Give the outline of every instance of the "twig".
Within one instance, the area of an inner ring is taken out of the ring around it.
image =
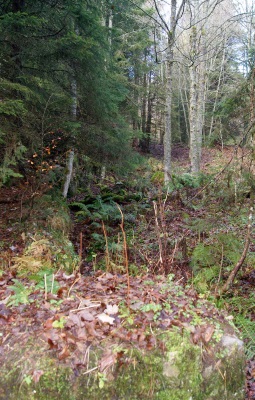
[[[156,229],[158,238],[159,252],[159,261],[163,269],[163,249],[161,237],[160,233],[160,229],[158,219],[158,211],[157,204],[154,200],[153,202],[155,217]]]
[[[101,306],[101,303],[99,303],[97,304],[88,306],[75,309],[72,309],[68,312],[72,313],[71,312],[73,313],[76,312],[80,312],[80,311],[92,308],[97,308]]]
[[[83,245],[83,234],[84,233],[80,232],[80,243],[79,252],[80,266],[81,266],[82,259]]]
[[[120,227],[122,232],[123,238],[123,244],[124,262],[126,270],[127,278],[127,297],[128,307],[129,305],[130,284],[129,267],[128,256],[127,245],[126,236],[124,228],[124,216],[122,211],[119,205],[116,202],[116,205],[120,212],[121,216],[121,222]]]
[[[104,222],[102,221],[103,234],[104,234],[105,241],[106,247],[105,252],[106,268],[107,272],[111,271],[110,270],[110,261],[109,252],[108,241],[107,234]]]
[[[51,294],[53,294],[54,286],[54,282],[55,276],[53,273],[52,277],[52,281],[51,290]]]
[[[170,265],[172,265],[174,260],[175,255],[178,248],[178,242],[179,241],[175,240],[175,245],[172,255],[171,260],[169,262]]]
[[[68,297],[69,298],[70,297],[70,293],[74,285],[80,280],[81,276],[79,273],[78,278],[77,277],[71,286],[68,292],[67,298]]]
[[[48,275],[44,274],[44,278],[45,292],[45,296],[44,297],[47,302],[47,276]]]
[[[93,371],[98,369],[99,367],[98,366],[93,368],[89,370],[87,370],[87,371],[82,374],[84,375],[91,373],[89,372],[93,372]]]
[[[223,264],[224,254],[224,247],[222,243],[222,251],[221,258],[220,269],[218,279],[217,284],[215,288],[215,296],[217,293],[220,282],[222,273]]]

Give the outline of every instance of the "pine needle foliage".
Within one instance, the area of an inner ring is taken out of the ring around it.
[[[0,7],[0,35],[2,39],[0,50],[1,75],[0,84],[0,119],[1,129],[7,136],[0,136],[3,141],[2,153],[8,151],[8,135],[11,133],[16,143],[20,143],[26,147],[29,157],[35,153],[42,154],[45,146],[45,136],[52,132],[59,132],[68,139],[61,150],[63,154],[72,147],[77,151],[79,161],[81,155],[90,157],[93,165],[107,165],[107,167],[124,173],[139,162],[139,157],[135,157],[131,146],[133,135],[128,118],[123,108],[130,93],[131,88],[128,77],[128,72],[114,56],[116,50],[121,47],[123,24],[128,18],[127,31],[136,32],[135,26],[145,39],[140,50],[141,55],[149,42],[149,29],[143,31],[140,25],[146,26],[146,22],[134,15],[137,11],[134,5],[119,2],[114,13],[114,25],[117,27],[109,32],[107,25],[102,24],[102,20],[108,21],[110,6],[107,1],[99,2],[62,0],[55,2],[36,0],[32,2],[1,2]],[[75,118],[72,110],[75,101],[77,108]],[[109,35],[112,35],[110,44]]]

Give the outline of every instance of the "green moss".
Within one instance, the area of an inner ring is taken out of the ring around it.
[[[91,373],[83,369],[77,377],[72,369],[52,358],[46,350],[39,345],[36,338],[24,347],[16,345],[6,357],[0,372],[0,399],[18,400],[82,400],[86,399],[93,400],[190,400],[224,400],[241,399],[244,367],[238,351],[233,351],[228,357],[224,354],[212,360],[202,345],[195,345],[191,342],[189,332],[184,330],[182,335],[178,331],[172,332],[155,332],[157,339],[158,347],[150,351],[122,344],[123,354],[117,363],[105,371],[101,372],[97,369],[98,363],[110,343],[102,343],[91,351],[88,370],[96,369]],[[36,384],[33,379],[37,371],[44,372]],[[210,369],[204,370],[205,366]]]

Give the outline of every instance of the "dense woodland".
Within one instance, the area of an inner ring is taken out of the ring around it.
[[[219,0],[146,0],[0,0],[0,268],[1,298],[7,308],[30,304],[41,288],[46,297],[64,292],[54,280],[59,270],[72,276],[71,289],[80,280],[102,273],[127,277],[128,297],[131,277],[168,277],[193,290],[234,316],[234,321],[242,333],[248,360],[246,398],[251,399],[255,392],[254,373],[255,369],[254,256],[253,208],[254,204],[255,56],[255,1]],[[8,317],[0,310],[0,318],[8,322]]]
[[[52,179],[63,180],[63,168],[70,152],[74,152],[76,168],[75,178],[78,186],[92,173],[100,174],[100,169],[125,173],[138,164],[137,147],[144,153],[149,153],[151,143],[165,144],[165,182],[171,178],[171,143],[180,143],[190,145],[190,162],[192,174],[200,171],[201,145],[250,143],[252,134],[253,108],[253,5],[218,0],[202,2],[183,2],[179,7],[173,2],[167,6],[163,2],[103,1],[96,2],[86,1],[1,1],[1,179],[4,184],[19,173],[24,174],[30,167],[38,173],[51,171]]]

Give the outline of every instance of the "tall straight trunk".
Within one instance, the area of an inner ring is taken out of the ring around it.
[[[173,86],[172,82],[173,78],[173,70],[174,54],[173,54],[175,38],[176,18],[176,0],[171,0],[171,9],[170,28],[168,32],[168,40],[167,57],[166,80],[166,88],[167,92],[166,97],[166,109],[165,124],[164,147],[164,178],[165,184],[169,183],[171,179],[171,153],[172,131],[172,126],[171,122],[172,108]]]
[[[223,53],[222,58],[220,71],[217,86],[216,93],[213,106],[212,115],[210,124],[210,128],[208,136],[211,137],[212,135],[214,123],[214,117],[216,109],[217,103],[219,96],[221,84],[223,79],[224,71],[226,56],[226,38],[224,41]]]
[[[75,152],[74,154],[74,149],[70,149],[68,155],[67,165],[67,169],[65,181],[62,195],[65,199],[66,198],[68,193],[73,173],[74,158]],[[75,78],[73,78],[71,85],[71,93],[72,97],[71,114],[74,122],[77,118],[77,107],[78,103],[77,98],[77,83]]]
[[[197,83],[198,94],[197,111],[197,124],[196,128],[197,130],[196,134],[197,142],[197,161],[198,169],[193,172],[197,173],[200,171],[201,161],[202,144],[203,132],[205,113],[206,95],[206,68],[205,51],[204,34],[202,31],[200,41],[200,53],[201,59],[198,66]]]
[[[142,125],[142,132],[146,133],[145,132],[146,128],[146,117],[147,99],[147,77],[146,73],[144,73],[143,80],[143,85],[144,93],[142,103],[141,119]]]
[[[195,57],[190,68],[190,101],[189,99],[190,107],[189,113],[190,129],[190,152],[191,172],[194,173],[198,172],[200,167],[200,161],[198,152],[197,131],[197,120],[198,106],[197,75],[198,73],[197,68],[197,62]],[[197,42],[197,28],[192,26],[191,40],[190,45],[192,54],[196,55],[197,49],[196,50]]]
[[[190,44],[193,61],[190,70],[190,108],[189,112],[190,124],[190,151],[191,173],[195,174],[199,173],[201,161],[202,139],[204,122],[206,95],[206,58],[205,27],[201,23],[202,15],[208,15],[203,13],[204,10],[199,10],[199,0],[195,0],[194,11],[194,19],[191,34]],[[196,22],[200,20],[200,22]]]
[[[183,112],[184,122],[185,129],[184,142],[187,142],[187,138],[189,138],[189,127],[187,107],[187,98],[186,81],[184,73],[182,72],[183,73],[179,75],[179,89],[180,95],[181,107]],[[183,80],[184,80],[184,85],[180,82]],[[183,93],[183,91],[185,95],[185,99]]]
[[[62,194],[64,198],[66,198],[68,193],[73,174],[74,157],[75,155],[74,149],[73,148],[69,150],[67,162],[67,170]],[[78,103],[77,90],[77,82],[75,77],[74,76],[71,82],[71,95],[72,99],[71,112],[72,120],[76,122],[77,116]],[[75,32],[78,36],[79,34],[79,29],[75,27]]]

